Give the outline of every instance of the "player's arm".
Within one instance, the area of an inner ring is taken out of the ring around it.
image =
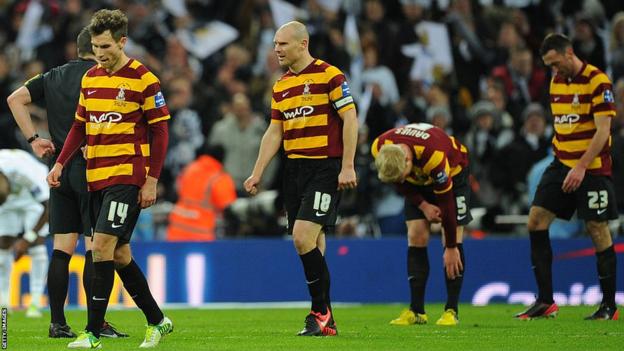
[[[428,221],[433,223],[437,223],[441,222],[441,211],[439,207],[426,201],[422,195],[417,191],[416,191],[415,187],[407,183],[399,183],[394,185],[398,193],[402,195],[412,204],[418,207],[423,213]]]
[[[596,126],[596,131],[590,142],[590,144],[577,163],[568,173],[563,183],[562,188],[563,192],[571,192],[576,190],[582,182],[587,168],[600,152],[608,141],[610,134],[611,116],[594,116],[594,122]]]
[[[259,183],[266,168],[281,146],[283,135],[282,123],[274,120],[272,120],[262,138],[257,159],[251,174],[250,177],[245,180],[244,185],[245,190],[252,195],[255,195],[258,191],[257,186]]]
[[[358,122],[357,113],[355,108],[352,108],[345,111],[339,112],[339,114],[343,120],[343,144],[342,167],[338,180],[338,189],[349,189],[357,187],[357,180],[354,165],[355,151],[356,153],[358,134]]]
[[[36,133],[28,107],[32,100],[30,91],[28,87],[24,85],[14,91],[7,99],[7,103],[17,124],[26,140],[28,140],[31,146],[33,151],[37,157],[42,158],[54,154],[55,150],[53,143],[49,140],[38,137]],[[27,82],[34,89],[41,89],[43,92],[43,77],[40,75]]]
[[[165,160],[168,142],[168,124],[166,120],[161,120],[157,122],[149,125],[151,137],[149,164],[149,171],[145,183],[141,189],[139,201],[142,208],[146,208],[152,205],[156,202],[158,180]]]
[[[430,175],[433,180],[433,190],[436,203],[440,207],[442,225],[444,236],[444,243],[445,249],[443,255],[443,261],[445,270],[447,275],[450,279],[454,279],[460,275],[463,270],[460,254],[457,244],[458,230],[456,208],[452,177],[450,173],[450,166],[445,152],[440,150],[435,150],[431,155],[423,170]]]

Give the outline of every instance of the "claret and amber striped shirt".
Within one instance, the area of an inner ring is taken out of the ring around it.
[[[339,69],[319,59],[315,60],[298,74],[288,71],[276,82],[273,88],[271,119],[272,123],[281,123],[283,132],[283,144],[286,155],[290,158],[307,158],[314,159],[342,157],[343,150],[342,131],[343,122],[339,113],[355,107],[345,76]]]
[[[148,171],[150,152],[150,143],[148,129],[156,123],[171,118],[162,93],[158,78],[138,61],[131,59],[124,67],[111,75],[98,64],[86,72],[82,79],[80,95],[73,128],[83,130],[82,134],[86,133],[87,180],[91,192],[116,184],[133,184],[139,186],[144,184]],[[69,150],[69,154],[63,151],[59,157],[58,162],[64,163],[74,150]],[[157,177],[161,169],[150,171],[150,175]]]
[[[554,124],[555,133],[552,142],[556,158],[570,168],[574,167],[587,149],[596,131],[595,118],[611,118],[615,116],[614,97],[610,80],[602,71],[590,64],[584,63],[580,73],[572,79],[567,79],[556,74],[551,81],[550,88],[550,101]],[[611,175],[611,160],[610,153],[611,137],[600,152],[589,165],[587,169],[588,173],[598,175]]]
[[[371,148],[372,157],[376,158],[381,147],[386,144],[405,144],[413,150],[412,170],[406,178],[406,182],[416,186],[431,186],[436,194],[445,193],[453,187],[452,178],[468,166],[468,149],[453,137],[448,135],[441,129],[425,123],[415,123],[392,129],[382,134],[373,141]]]

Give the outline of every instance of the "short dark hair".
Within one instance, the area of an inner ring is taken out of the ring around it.
[[[115,41],[119,41],[123,37],[127,37],[128,27],[128,18],[121,10],[113,10],[103,9],[96,12],[91,19],[89,27],[89,31],[92,36],[99,35],[108,30],[110,31],[111,35]]]
[[[82,57],[88,54],[94,54],[93,49],[91,43],[91,37],[88,26],[82,29],[78,35],[76,40],[77,44],[78,57]]]
[[[572,47],[572,43],[568,37],[562,34],[556,33],[551,33],[545,37],[540,48],[540,56],[544,56],[551,50],[555,50],[557,53],[564,54],[568,47]]]

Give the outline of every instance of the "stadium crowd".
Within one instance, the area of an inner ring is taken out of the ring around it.
[[[505,0],[295,0],[177,1],[133,0],[0,0],[0,96],[3,100],[29,78],[76,58],[76,36],[98,8],[119,8],[129,16],[128,55],[141,61],[159,77],[171,113],[169,149],[159,184],[159,203],[140,217],[135,239],[167,239],[167,221],[176,210],[180,187],[192,187],[195,177],[180,177],[184,169],[207,155],[217,162],[203,163],[226,171],[235,183],[230,192],[207,192],[211,202],[217,237],[283,235],[285,223],[281,200],[280,162],[274,162],[263,178],[261,195],[251,198],[243,191],[243,181],[251,173],[262,135],[270,118],[271,88],[282,72],[272,47],[276,27],[291,19],[300,19],[309,27],[312,56],[331,62],[348,75],[361,124],[356,160],[359,187],[343,193],[336,235],[373,236],[405,233],[402,199],[390,187],[377,181],[369,144],[384,131],[406,123],[428,123],[441,127],[465,144],[470,151],[472,208],[479,208],[474,232],[518,233],[524,230],[523,215],[528,214],[531,178],[540,179],[531,168],[549,156],[552,131],[548,100],[549,71],[545,70],[538,52],[542,38],[552,31],[568,34],[578,56],[605,71],[613,82],[618,113],[612,124],[613,169],[620,214],[624,212],[624,81],[624,5],[619,0]],[[16,125],[5,102],[0,105],[0,148],[30,149]],[[45,109],[34,107],[31,112],[37,118],[39,135],[46,135]],[[564,235],[579,235],[579,227],[571,227]]]

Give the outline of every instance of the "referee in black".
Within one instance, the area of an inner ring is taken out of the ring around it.
[[[21,87],[17,89],[7,98],[7,102],[17,123],[36,156],[40,158],[49,157],[52,166],[56,161],[56,150],[62,150],[63,144],[73,123],[80,92],[81,80],[86,71],[96,64],[91,44],[91,37],[87,26],[80,31],[77,41],[78,60],[74,60],[30,79]],[[60,187],[50,189],[49,212],[50,233],[54,234],[54,248],[48,271],[48,291],[51,314],[51,323],[49,329],[49,338],[72,338],[76,336],[66,322],[64,311],[64,305],[68,290],[69,276],[69,262],[74,252],[80,233],[85,234],[85,264],[83,270],[83,286],[85,290],[88,304],[91,300],[91,283],[93,275],[93,262],[91,252],[91,240],[86,239],[92,235],[89,220],[89,200],[86,179],[86,160],[82,157],[74,157],[64,169]],[[33,125],[28,106],[32,102],[44,101],[47,113],[48,127],[52,141],[39,137]],[[128,337],[105,321],[100,335],[106,337]]]

